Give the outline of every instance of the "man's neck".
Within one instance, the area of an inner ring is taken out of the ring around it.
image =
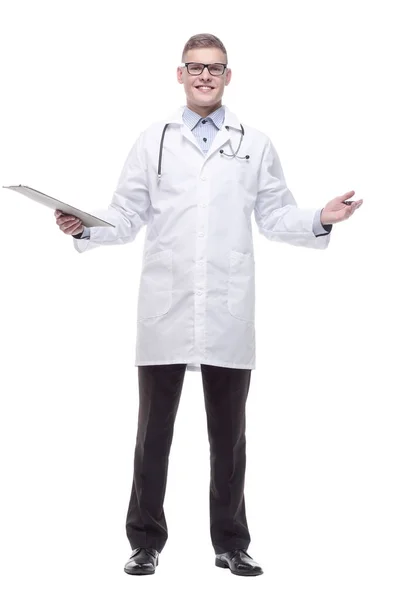
[[[215,111],[222,106],[222,102],[221,101],[216,104],[212,106],[207,106],[205,107],[193,105],[189,103],[187,103],[187,107],[194,112],[202,117],[206,117]]]

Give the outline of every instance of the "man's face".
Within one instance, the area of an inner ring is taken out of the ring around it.
[[[223,95],[225,86],[229,84],[231,77],[231,69],[226,69],[223,75],[213,75],[209,73],[208,68],[204,68],[203,73],[196,75],[189,74],[187,68],[177,67],[177,74],[178,82],[184,85],[188,107],[195,112],[203,111],[210,108],[209,112],[213,112],[222,104],[221,100]],[[224,54],[219,48],[201,48],[188,51],[184,58],[184,62],[190,62],[207,64],[220,63],[226,64],[226,59]],[[200,89],[201,85],[210,87],[212,89],[204,90]]]

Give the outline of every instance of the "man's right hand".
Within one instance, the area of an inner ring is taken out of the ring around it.
[[[71,215],[66,214],[59,210],[56,210],[54,214],[55,214],[57,224],[64,233],[68,235],[76,235],[84,231],[84,227],[81,220]]]

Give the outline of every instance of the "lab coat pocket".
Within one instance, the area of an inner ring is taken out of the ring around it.
[[[172,250],[164,250],[148,256],[144,260],[140,282],[138,304],[138,321],[154,317],[165,315],[170,309],[172,300],[172,260],[173,254]]]
[[[228,309],[231,315],[237,318],[245,321],[254,322],[255,308],[255,264],[253,254],[249,253],[245,254],[231,249],[230,258],[229,280],[228,289]]]

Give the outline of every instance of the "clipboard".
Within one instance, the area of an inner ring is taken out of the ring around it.
[[[57,209],[66,214],[72,215],[80,219],[85,227],[95,227],[99,226],[110,227],[108,226],[115,227],[115,225],[70,205],[44,193],[27,186],[21,184],[16,186],[2,186],[3,188],[18,192],[33,200],[34,200],[50,208]]]

